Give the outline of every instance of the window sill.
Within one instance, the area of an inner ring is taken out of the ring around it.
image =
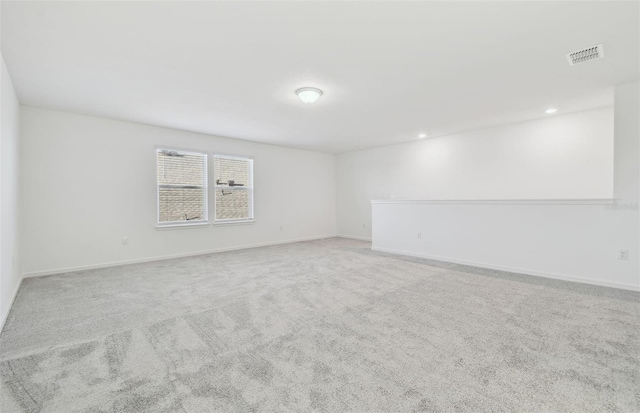
[[[174,224],[156,225],[156,229],[159,230],[173,230],[178,229],[199,228],[203,228],[209,226],[209,222],[205,221],[204,222],[190,223],[178,223]]]
[[[214,221],[213,224],[215,226],[239,225],[244,224],[251,224],[255,223],[255,219],[249,219],[247,220],[239,220],[219,221]]]

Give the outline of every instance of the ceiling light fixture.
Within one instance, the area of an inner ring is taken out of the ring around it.
[[[555,108],[550,108],[546,110],[545,113],[549,114],[553,114],[553,113],[557,112],[557,109]]]
[[[316,88],[310,87],[305,87],[299,89],[295,92],[301,100],[305,103],[312,103],[316,102],[323,93],[322,90]]]
[[[423,139],[421,138],[426,138],[427,135],[424,133],[420,133],[418,136],[418,138]]]

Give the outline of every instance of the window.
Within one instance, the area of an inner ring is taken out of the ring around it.
[[[157,182],[158,204],[158,225],[173,224],[190,224],[207,222],[207,154],[203,153],[162,149],[157,149]]]
[[[214,155],[215,204],[215,222],[223,222],[244,221],[253,219],[253,159],[218,155]]]

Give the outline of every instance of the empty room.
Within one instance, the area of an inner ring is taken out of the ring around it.
[[[640,1],[4,1],[0,2],[2,68],[0,124],[0,412],[128,412],[640,412]]]

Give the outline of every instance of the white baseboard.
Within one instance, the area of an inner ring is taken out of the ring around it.
[[[372,240],[371,238],[356,236],[347,235],[341,234],[339,234],[335,236],[339,238],[358,240],[371,242]]]
[[[2,319],[0,323],[0,333],[1,333],[4,327],[5,323],[8,318],[9,314],[17,296],[19,290],[23,281],[24,277],[19,280],[20,281],[17,286],[13,292],[6,314],[2,317]]]
[[[606,281],[585,279],[579,277],[562,275],[558,274],[541,272],[527,269],[509,267],[477,262],[453,259],[445,257],[433,256],[425,254],[415,253],[395,250],[386,248],[372,247],[371,250],[376,251],[420,258],[430,259],[440,261],[489,269],[540,277],[600,286],[635,291],[640,291],[640,286],[630,284],[614,283]]]
[[[230,247],[226,248],[220,248],[211,250],[152,257],[139,259],[125,260],[86,266],[69,267],[50,270],[39,271],[23,274],[24,278],[38,277],[52,275],[104,268],[126,265],[150,262],[210,254],[224,252],[286,244],[331,238],[335,238],[337,235],[326,235],[319,236],[279,241],[264,243]]]

